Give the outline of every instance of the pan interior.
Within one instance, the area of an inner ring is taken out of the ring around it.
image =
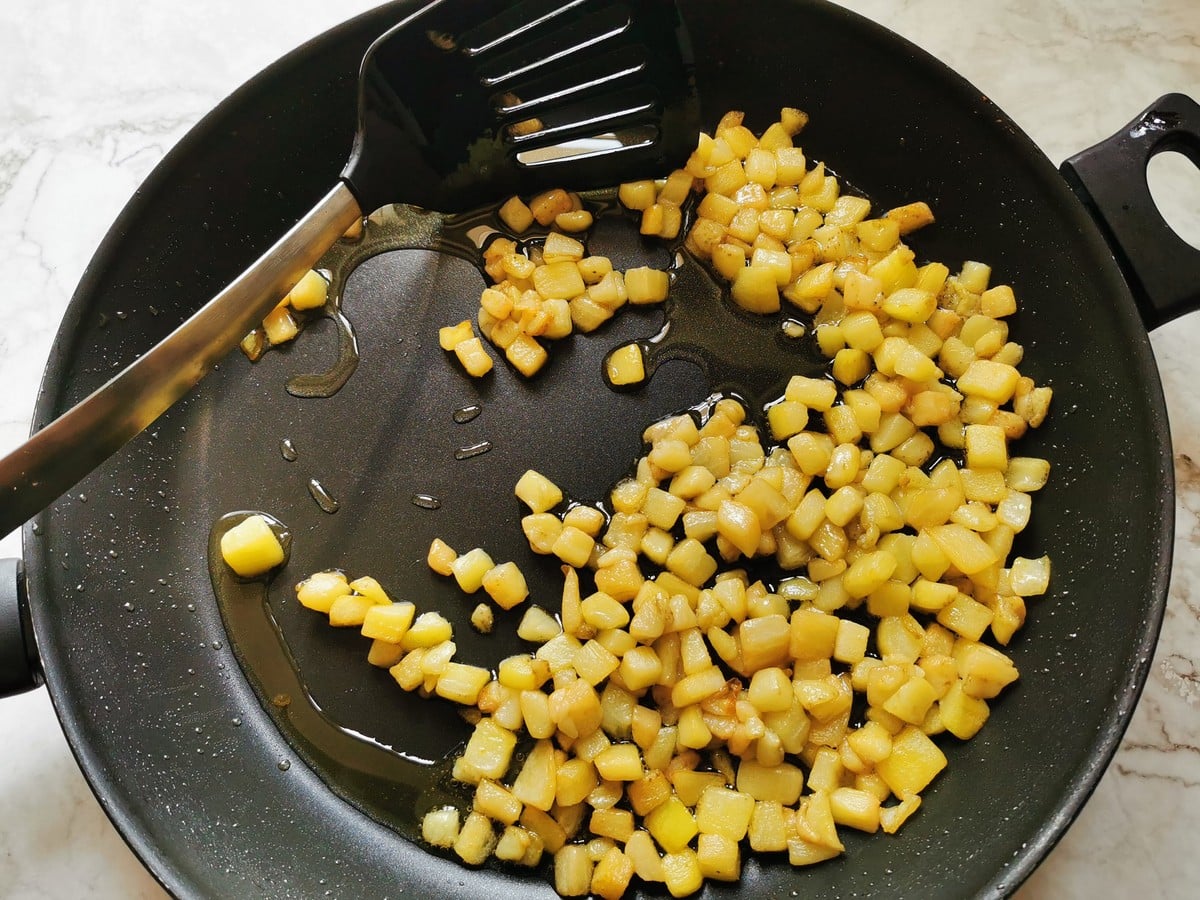
[[[398,595],[450,617],[464,660],[486,664],[511,651],[511,615],[485,640],[466,625],[471,606],[422,562],[431,537],[523,562],[536,597],[552,605],[559,573],[546,560],[528,561],[511,486],[526,467],[543,471],[580,500],[598,499],[638,454],[644,424],[703,399],[719,382],[688,361],[665,362],[645,389],[617,394],[602,384],[601,365],[607,350],[658,331],[658,312],[624,312],[600,333],[556,346],[548,371],[528,383],[501,364],[488,381],[469,382],[436,347],[436,328],[471,317],[482,280],[470,263],[442,254],[404,249],[373,258],[351,276],[344,307],[359,335],[362,364],[343,389],[328,400],[298,400],[283,389],[290,375],[323,370],[332,361],[333,329],[323,324],[254,366],[233,356],[186,401],[42,517],[27,543],[37,638],[65,728],[105,806],[164,883],[181,896],[311,896],[319,886],[337,895],[512,896],[549,888],[511,873],[466,871],[407,842],[333,793],[283,736],[241,669],[209,587],[205,561],[209,528],[224,512],[257,507],[290,526],[296,545],[287,570],[270,588],[270,602],[313,697],[332,720],[425,759],[438,759],[464,739],[467,728],[447,705],[411,699],[364,662],[365,643],[286,601],[296,578],[329,566],[377,577]],[[776,860],[749,863],[740,893],[773,897],[795,890],[933,897],[1002,891],[1024,875],[1070,819],[1111,751],[1134,701],[1161,609],[1167,552],[1161,502],[1169,493],[1161,396],[1145,340],[1111,260],[1049,164],[1001,113],[931,60],[887,34],[824,4],[771,1],[761,5],[777,24],[778,53],[744,53],[765,39],[748,21],[729,20],[719,4],[686,4],[707,123],[729,108],[745,108],[751,128],[762,128],[787,104],[812,113],[804,149],[868,192],[879,208],[925,198],[940,221],[912,242],[920,259],[989,261],[1023,302],[1012,335],[1027,346],[1029,375],[1056,388],[1055,413],[1022,450],[1053,459],[1054,474],[1015,553],[1054,556],[1054,587],[1011,648],[1023,679],[995,708],[987,728],[969,744],[946,746],[951,762],[899,839],[850,841],[845,858],[798,873]],[[41,420],[79,398],[156,339],[253,256],[247,234],[269,239],[322,193],[350,141],[355,58],[401,9],[392,6],[358,19],[272,68],[210,117],[161,167],[115,227],[75,298],[47,376]],[[324,513],[307,493],[314,478],[341,504],[335,515]],[[791,53],[784,36],[799,34],[825,49],[819,58]],[[459,461],[454,451],[487,441],[490,451]],[[460,425],[454,410],[477,404],[481,415]],[[412,504],[414,493],[438,498],[436,511]],[[327,140],[313,140],[313,120],[326,122]],[[871,76],[845,77],[847,60]],[[294,462],[279,451],[284,438],[295,446]]]

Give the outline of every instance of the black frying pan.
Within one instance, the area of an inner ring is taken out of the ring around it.
[[[640,423],[704,397],[709,382],[687,364],[667,364],[643,392],[617,395],[600,386],[597,369],[607,348],[655,330],[654,316],[625,315],[592,339],[574,339],[543,378],[529,386],[503,371],[477,392],[441,359],[430,329],[468,313],[480,276],[465,263],[407,250],[365,263],[352,282],[346,304],[363,346],[363,364],[344,390],[328,401],[296,401],[281,389],[289,374],[324,368],[333,338],[319,327],[288,352],[271,354],[255,368],[234,357],[190,399],[80,487],[90,501],[62,500],[26,534],[29,608],[47,681],[84,770],[124,835],[168,888],[180,895],[348,896],[507,895],[550,888],[494,870],[471,873],[411,845],[336,795],[353,785],[318,778],[283,736],[287,716],[267,712],[239,667],[209,588],[205,560],[208,529],[223,512],[252,505],[287,520],[298,536],[293,561],[270,597],[306,681],[333,719],[428,756],[452,748],[466,732],[447,708],[411,700],[361,661],[361,641],[332,631],[286,601],[295,577],[332,564],[374,574],[395,591],[454,612],[463,656],[481,661],[509,652],[500,638],[473,639],[461,600],[417,563],[433,533],[460,547],[482,541],[502,556],[523,559],[510,490],[516,473],[534,464],[581,497],[599,497],[637,452]],[[770,2],[781,34],[802,32],[827,50],[819,60],[726,53],[750,41],[714,2],[688,6],[698,58],[714,63],[700,79],[706,120],[740,106],[759,127],[787,101],[814,114],[804,143],[884,207],[920,197],[934,205],[940,222],[915,242],[919,255],[954,263],[966,257],[988,259],[1025,301],[1013,333],[1031,348],[1028,372],[1055,386],[1060,410],[1024,447],[1055,459],[1055,475],[1020,549],[1055,554],[1055,595],[1040,604],[1012,650],[1025,675],[975,741],[948,749],[952,762],[900,839],[854,841],[845,859],[799,873],[777,863],[747,866],[745,896],[773,896],[794,890],[927,896],[1006,892],[1028,874],[1077,811],[1114,750],[1137,696],[1157,630],[1167,579],[1172,495],[1165,413],[1145,334],[1112,256],[1083,208],[1029,141],[977,92],[895,37],[839,10],[813,4]],[[371,13],[282,61],[218,109],[161,165],[114,227],[75,297],[50,363],[36,421],[44,422],[100,384],[113,362],[127,362],[251,259],[255,242],[286,227],[322,191],[351,131],[354,66],[367,42],[397,16],[396,8]],[[317,475],[343,503],[332,518],[312,504],[303,484]],[[486,437],[496,446],[484,457],[454,463],[453,449]],[[486,412],[466,427],[452,423],[452,409],[476,399]],[[852,58],[875,77],[849,81],[827,63]],[[417,490],[443,498],[435,513],[408,504]],[[552,591],[552,568],[531,566],[537,593]],[[286,463],[277,448],[284,436],[295,440],[301,459]],[[316,115],[328,124],[328,140],[314,140],[309,125]],[[846,109],[863,116],[863,131],[844,126]],[[1095,459],[1080,450],[1099,445],[1109,454]],[[583,445],[604,427],[612,440]],[[771,91],[753,105],[756,84]]]

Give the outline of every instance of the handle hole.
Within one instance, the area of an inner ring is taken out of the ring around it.
[[[1161,215],[1180,238],[1195,248],[1200,249],[1200,168],[1181,152],[1165,151],[1152,156],[1147,167],[1147,181],[1151,195]]]

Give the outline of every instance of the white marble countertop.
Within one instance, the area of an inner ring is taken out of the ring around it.
[[[95,247],[136,186],[191,125],[235,87],[289,48],[373,4],[370,0],[157,0],[103,0],[3,0],[0,17],[0,269],[6,276],[0,323],[0,450],[6,453],[27,435],[40,374],[63,310]],[[1153,337],[1171,417],[1179,486],[1174,572],[1163,634],[1143,698],[1115,762],[1071,831],[1019,893],[1022,899],[1101,897],[1179,898],[1200,896],[1200,706],[1200,395],[1200,314],[1160,328]],[[1200,98],[1200,9],[1195,0],[1002,0],[968,4],[953,0],[844,0],[846,5],[892,28],[945,60],[1006,110],[1056,162],[1111,133],[1161,93],[1176,89]],[[44,689],[0,703],[0,894],[13,898],[158,898],[163,892],[122,842],[91,795],[60,731]],[[1169,212],[1200,245],[1200,174],[1176,166]],[[18,537],[0,539],[0,555],[20,555]]]

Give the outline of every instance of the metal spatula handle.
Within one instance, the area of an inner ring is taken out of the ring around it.
[[[8,534],[50,504],[158,418],[189,391],[256,326],[362,214],[353,192],[341,182],[260,258],[166,338],[78,404],[32,436],[27,442],[0,460],[0,535]]]

